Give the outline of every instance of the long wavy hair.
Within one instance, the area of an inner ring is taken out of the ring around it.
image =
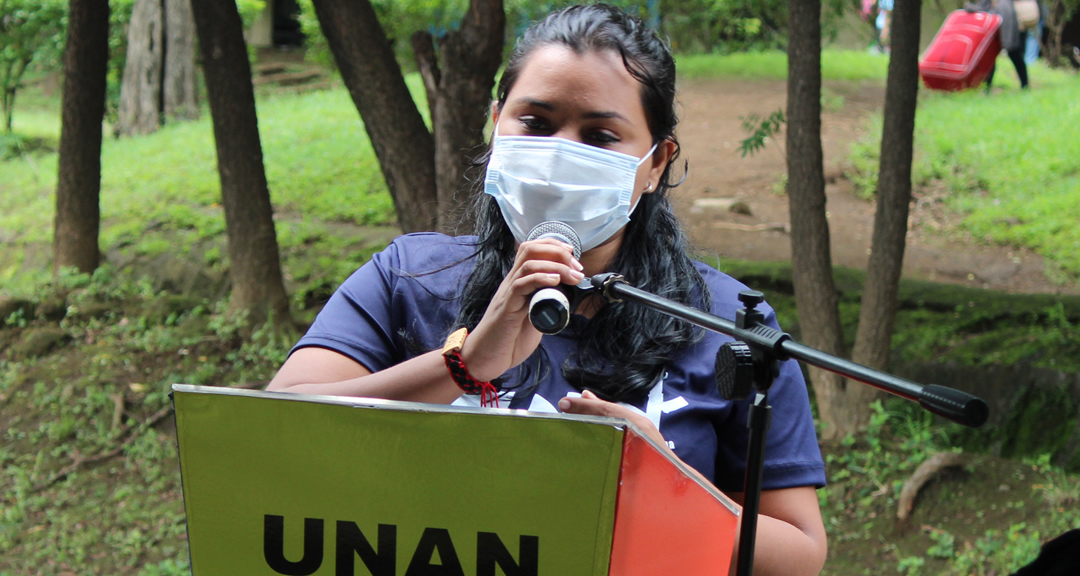
[[[590,51],[612,51],[620,55],[629,73],[641,84],[640,95],[654,143],[671,139],[677,146],[653,193],[642,195],[626,227],[622,243],[608,269],[623,274],[631,285],[688,305],[710,306],[709,290],[688,254],[689,244],[673,212],[667,193],[673,187],[671,167],[679,153],[675,132],[675,62],[667,46],[641,21],[608,4],[577,5],[554,12],[528,29],[515,46],[497,90],[497,105],[500,112],[530,53],[539,47],[554,44],[566,46],[580,54]],[[639,402],[647,394],[677,352],[700,339],[701,332],[689,324],[632,303],[605,303],[579,333],[577,348],[559,368],[568,382],[579,389],[587,388],[613,401]],[[515,239],[492,196],[478,192],[473,210],[476,243],[475,267],[466,283],[454,327],[476,328],[498,287],[512,267],[516,251]],[[542,348],[500,384],[505,388],[531,389],[549,368],[546,354]],[[475,163],[486,168],[487,151]],[[482,186],[482,178],[475,179],[475,186]]]

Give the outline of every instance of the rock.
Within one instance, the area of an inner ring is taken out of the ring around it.
[[[57,327],[46,327],[27,330],[23,334],[21,339],[9,348],[9,355],[16,360],[25,360],[44,356],[71,340],[72,336],[62,329]]]
[[[749,205],[743,201],[732,198],[701,198],[693,201],[691,211],[695,213],[701,213],[709,210],[728,211],[734,213],[745,215],[752,215],[752,211]]]

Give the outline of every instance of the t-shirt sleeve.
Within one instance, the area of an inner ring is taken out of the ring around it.
[[[771,407],[771,424],[767,434],[765,460],[761,487],[767,490],[806,486],[825,486],[825,471],[810,407],[807,387],[801,370],[796,360],[781,361],[779,374],[768,393],[768,403]],[[749,436],[747,421],[754,396],[753,392],[748,399],[736,402],[731,415],[718,430],[717,485],[721,490],[739,492],[743,490],[747,447]],[[779,329],[774,312],[770,308],[761,310],[766,314],[766,325]],[[728,474],[718,474],[722,470],[727,470]]]
[[[343,283],[330,298],[311,327],[289,353],[307,347],[321,347],[346,355],[374,373],[402,361],[403,356],[395,336],[398,330],[394,316],[394,283],[400,278],[393,272],[399,269],[399,246],[393,242],[387,249],[375,255]]]

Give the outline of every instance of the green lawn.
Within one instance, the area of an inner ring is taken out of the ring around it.
[[[341,88],[295,95],[261,95],[257,103],[267,179],[278,217],[278,230],[282,251],[324,239],[327,255],[340,254],[341,247],[327,232],[326,224],[386,225],[394,220],[392,204],[361,120],[346,90]],[[169,124],[154,134],[142,137],[104,140],[102,154],[102,249],[149,256],[168,251],[187,253],[199,244],[222,239],[224,223],[210,115],[206,111],[197,122]],[[56,153],[38,153],[0,163],[0,203],[13,208],[0,211],[0,234],[9,248],[0,258],[0,275],[7,291],[26,291],[48,276],[43,268],[24,261],[23,254],[51,242],[57,165]],[[55,141],[58,137],[57,109],[48,110],[27,96],[16,114],[16,128],[22,133]],[[422,94],[418,78],[410,78],[411,87]],[[221,251],[212,249],[208,259],[218,260]],[[359,263],[349,259],[349,268]]]
[[[686,55],[677,57],[677,65],[680,75],[689,78],[723,78],[727,77],[783,79],[787,77],[787,57],[785,52],[775,50],[771,51],[729,54],[722,55],[718,54]],[[822,52],[822,75],[825,80],[877,80],[884,81],[887,75],[888,58],[882,56],[860,51],[844,51],[827,49]]]
[[[947,193],[946,205],[966,215],[959,232],[970,234],[981,241],[1027,247],[1047,258],[1049,275],[1065,282],[1080,279],[1080,142],[1075,127],[1080,125],[1080,78],[1070,72],[1050,70],[1038,64],[1031,67],[1032,89],[1021,92],[1010,61],[1000,58],[992,94],[979,89],[960,93],[921,92],[916,131],[916,159],[912,174],[916,187],[944,187]],[[881,134],[881,116],[873,118],[866,138],[852,147],[853,178],[867,195],[874,191]]]

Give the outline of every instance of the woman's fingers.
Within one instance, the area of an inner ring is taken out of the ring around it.
[[[581,265],[573,256],[571,247],[553,239],[542,239],[523,243],[519,246],[513,267],[496,292],[484,316],[466,343],[462,353],[472,371],[475,367],[476,375],[495,377],[519,364],[534,351],[542,335],[532,327],[527,318],[529,299],[538,290],[563,284],[578,284],[584,278]]]
[[[639,412],[622,405],[602,400],[596,394],[586,389],[579,398],[565,397],[558,402],[559,410],[565,413],[575,414],[624,418],[630,421],[645,434],[662,446],[666,446],[663,436],[652,422]]]

